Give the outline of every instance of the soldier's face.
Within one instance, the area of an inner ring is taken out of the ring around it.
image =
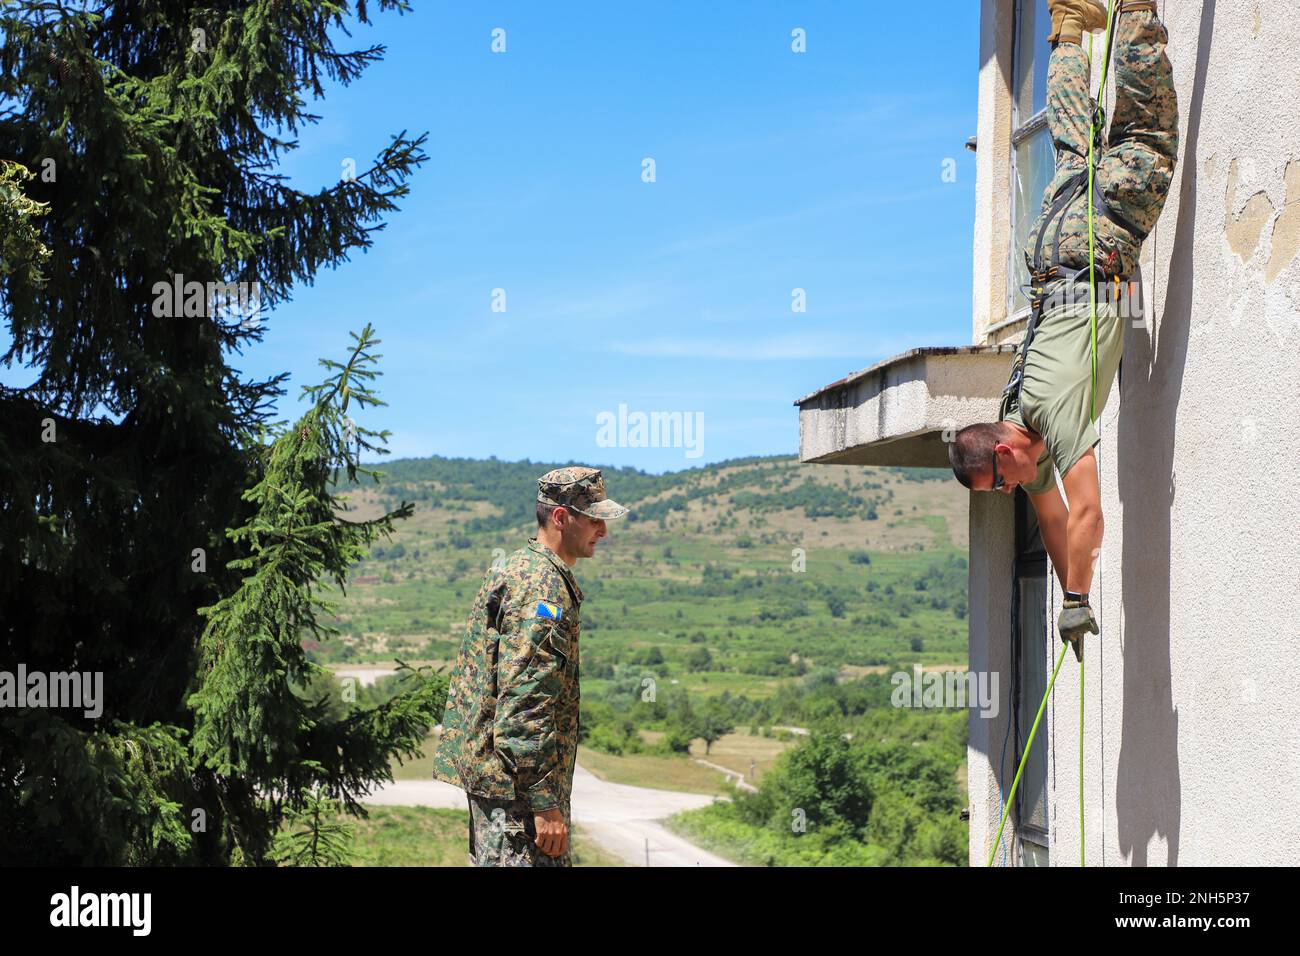
[[[606,520],[592,518],[581,514],[573,513],[565,524],[562,534],[565,547],[572,554],[578,557],[593,557],[597,541],[607,535]]]
[[[1037,459],[1004,443],[1000,443],[995,446],[994,458],[996,469],[992,464],[986,473],[975,480],[972,490],[979,491],[997,491],[1004,494],[1012,495],[1019,485],[1033,480],[1037,473]],[[995,488],[995,470],[1001,481],[1001,488]]]

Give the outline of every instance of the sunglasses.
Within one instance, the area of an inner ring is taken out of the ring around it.
[[[999,472],[997,463],[996,450],[992,456],[992,462],[993,482],[991,486],[991,490],[998,491],[1002,490],[1005,486],[1005,479]]]

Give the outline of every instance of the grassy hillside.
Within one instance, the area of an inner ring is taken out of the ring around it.
[[[606,469],[609,494],[633,509],[630,517],[610,523],[610,536],[575,571],[586,596],[582,612],[584,689],[612,676],[620,666],[660,661],[693,691],[708,693],[744,689],[761,695],[774,680],[828,665],[852,673],[902,660],[935,664],[965,660],[966,493],[942,471],[800,464],[790,458],[746,459],[656,477],[627,469]],[[537,476],[553,466],[545,463],[431,459],[385,463],[386,483],[354,490],[350,504],[363,518],[408,499],[416,508],[395,538],[358,565],[336,621],[344,636],[311,649],[321,662],[390,660],[395,656],[443,661],[455,655],[465,617],[488,565],[524,543],[536,528],[531,514]]]
[[[580,762],[595,774],[619,782],[711,793],[723,787],[720,767],[741,773],[760,791],[675,818],[672,825],[703,845],[738,861],[763,865],[963,865],[967,834],[957,815],[964,802],[965,712],[896,709],[891,704],[890,672],[912,666],[964,668],[966,653],[966,492],[943,471],[802,465],[788,458],[745,459],[657,477],[626,469],[605,469],[609,494],[633,509],[574,571],[586,596],[582,608],[582,701]],[[347,595],[336,595],[340,637],[308,648],[315,659],[340,666],[408,660],[447,664],[458,650],[465,618],[488,567],[534,535],[535,479],[555,464],[434,459],[386,464],[387,482],[350,490],[352,513],[366,518],[410,500],[416,507],[397,535],[355,568]],[[398,776],[428,779],[432,736],[424,757],[394,770]],[[381,699],[395,688],[398,678],[384,678],[364,696]]]

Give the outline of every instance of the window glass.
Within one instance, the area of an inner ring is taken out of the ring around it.
[[[1018,766],[1046,687],[1052,652],[1047,617],[1048,561],[1035,511],[1023,490],[1015,492],[1015,552],[1014,587],[1016,667],[1016,760]],[[1045,723],[1040,723],[1027,759],[1017,794],[1017,817],[1021,840],[1044,840],[1047,829],[1046,792],[1047,788],[1048,735]]]
[[[1010,309],[1012,313],[1028,306],[1028,299],[1022,292],[1029,284],[1030,279],[1023,252],[1025,243],[1040,213],[1044,193],[1051,181],[1055,170],[1055,151],[1048,128],[1044,127],[1037,130],[1015,148],[1013,212],[1011,277],[1010,294]],[[1050,256],[1050,251],[1045,249],[1045,254]]]
[[[1055,163],[1054,146],[1041,114],[1046,105],[1047,70],[1050,53],[1046,38],[1052,28],[1046,0],[1017,0],[1017,32],[1014,55],[1014,74],[1013,93],[1016,129],[1013,135],[1012,213],[1011,244],[1009,258],[1008,313],[1014,314],[1028,307],[1028,299],[1022,292],[1029,284],[1029,271],[1024,263],[1023,246],[1040,212],[1043,195],[1053,176]]]
[[[1027,738],[1047,686],[1046,634],[1046,579],[1044,575],[1019,578],[1020,672],[1019,726],[1020,734],[1018,760],[1023,754],[1023,743]],[[1046,797],[1048,733],[1045,714],[1034,739],[1017,794],[1020,825],[1047,829]]]
[[[1047,68],[1050,53],[1046,39],[1052,27],[1047,0],[1018,0],[1017,18],[1015,99],[1018,113],[1016,124],[1024,124],[1046,106]]]
[[[1047,848],[1028,841],[1021,840],[1020,844],[1021,856],[1021,866],[1028,867],[1045,867],[1049,865],[1049,852]]]

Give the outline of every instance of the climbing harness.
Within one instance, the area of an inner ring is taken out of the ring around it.
[[[1114,281],[1118,293],[1121,278],[1113,273],[1116,257],[1113,252],[1099,271],[1096,259],[1095,236],[1095,214],[1099,212],[1134,235],[1141,235],[1110,207],[1101,191],[1095,189],[1097,151],[1105,125],[1104,98],[1118,17],[1114,0],[1109,0],[1105,47],[1100,86],[1095,102],[1086,168],[1063,182],[1057,190],[1041,225],[1035,245],[1031,293],[1031,317],[1020,349],[1014,361],[1010,379],[1003,391],[1001,419],[1020,406],[1025,364],[1031,342],[1044,313],[1044,305],[1050,288],[1060,289],[1059,283],[1081,281],[1085,270],[1090,290],[1091,322],[1091,421],[1096,421],[1098,285]],[[1071,274],[1062,273],[1060,263],[1060,236],[1067,208],[1086,190],[1088,198],[1088,266]],[[1041,719],[1069,645],[1064,642],[1028,736],[1021,761],[1010,789],[987,865],[991,867],[1001,842],[1002,834]],[[1079,745],[1080,866],[1085,867],[1084,794],[1084,668],[1081,635],[1079,641],[1080,686]],[[1055,228],[1050,266],[1042,258],[1044,238],[1054,222]],[[1119,13],[1139,9],[1154,9],[1154,4],[1128,1],[1120,4]],[[1092,36],[1089,40],[1089,61],[1092,56]]]
[[[1106,88],[1113,38],[1118,19],[1114,10],[1114,0],[1110,0],[1111,8],[1108,12],[1107,38],[1100,89],[1094,105],[1086,167],[1058,185],[1041,223],[1035,243],[1029,293],[1031,315],[1007,384],[1004,388],[1000,420],[1020,407],[1025,367],[1030,347],[1043,317],[1049,294],[1060,294],[1067,288],[1083,281],[1089,282],[1092,314],[1091,338],[1093,390],[1091,415],[1095,419],[1097,287],[1113,282],[1116,299],[1127,278],[1115,273],[1119,255],[1113,250],[1099,267],[1096,258],[1094,213],[1101,215],[1133,236],[1142,235],[1137,228],[1109,205],[1103,191],[1095,189],[1096,155],[1106,123],[1102,99]],[[1085,192],[1088,198],[1089,265],[1075,271],[1063,270],[1060,260],[1061,235],[1068,210]],[[1050,261],[1044,258],[1044,242],[1053,229]],[[1120,11],[1148,8],[1146,3],[1122,3]]]
[[[1045,314],[1045,306],[1050,295],[1059,294],[1067,287],[1088,281],[1092,286],[1092,305],[1095,321],[1097,288],[1113,282],[1117,298],[1124,280],[1117,276],[1110,276],[1104,271],[1099,274],[1084,275],[1092,270],[1086,267],[1073,271],[1067,270],[1062,273],[1059,264],[1051,267],[1048,274],[1034,276],[1034,281],[1040,283],[1031,289],[1033,294],[1030,299],[1031,314],[1026,331],[1014,360],[1009,381],[1004,388],[999,420],[1005,420],[1009,414],[1020,407],[1027,357],[1037,330]],[[1094,359],[1093,376],[1095,393],[1095,337],[1094,333],[1093,347]],[[1093,414],[1095,417],[1095,394],[1093,401]]]

